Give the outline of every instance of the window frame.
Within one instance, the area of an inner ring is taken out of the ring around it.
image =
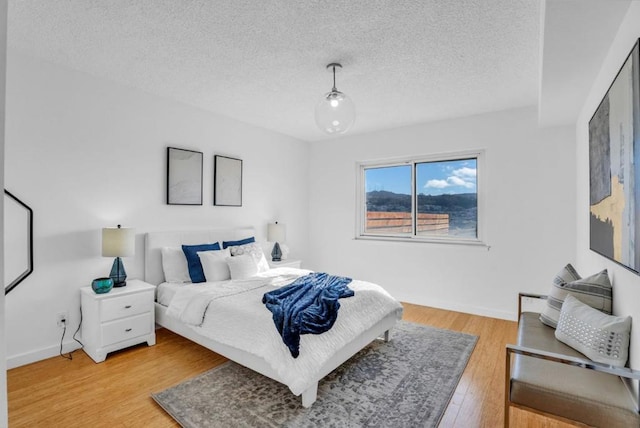
[[[485,149],[463,151],[385,159],[362,161],[356,163],[356,239],[366,240],[412,242],[468,245],[475,246],[479,245],[486,246],[485,208],[486,193],[484,176],[485,162]],[[440,237],[417,235],[415,226],[416,210],[416,164],[428,162],[451,161],[469,159],[476,158],[477,229],[477,236],[473,238],[447,237]],[[411,214],[413,226],[411,235],[394,235],[378,234],[365,231],[366,219],[366,207],[365,170],[371,168],[378,168],[400,166],[411,165]]]

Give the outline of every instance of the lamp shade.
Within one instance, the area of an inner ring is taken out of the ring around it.
[[[135,255],[135,229],[129,228],[122,228],[119,224],[117,228],[102,228],[102,256],[107,257],[127,257]]]
[[[268,224],[267,236],[267,240],[271,242],[284,242],[286,239],[286,230],[284,225],[277,222],[272,224]]]

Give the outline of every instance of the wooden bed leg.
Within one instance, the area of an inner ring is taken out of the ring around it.
[[[318,383],[316,382],[306,390],[302,392],[302,406],[305,408],[309,408],[315,402],[317,397],[317,393]]]
[[[389,342],[390,340],[390,330],[386,330],[384,333],[384,339],[383,337],[384,342]]]

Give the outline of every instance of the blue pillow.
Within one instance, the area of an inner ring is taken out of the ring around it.
[[[200,260],[197,254],[200,251],[204,251],[221,250],[218,242],[212,244],[190,245],[182,245],[182,249],[187,260],[189,275],[193,283],[198,283],[205,282],[206,280]]]
[[[250,237],[245,239],[234,241],[223,241],[222,246],[223,244],[223,249],[225,249],[230,246],[236,246],[243,245],[256,242],[254,237]]]

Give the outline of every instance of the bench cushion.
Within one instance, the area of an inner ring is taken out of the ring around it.
[[[604,427],[621,427],[640,426],[640,416],[637,412],[630,394],[621,379],[617,376],[537,358],[514,354],[511,383],[511,402],[593,426]],[[538,313],[523,312],[520,319],[518,335],[518,345],[555,353],[586,359],[585,356],[557,340],[554,335],[555,330],[540,322]]]

